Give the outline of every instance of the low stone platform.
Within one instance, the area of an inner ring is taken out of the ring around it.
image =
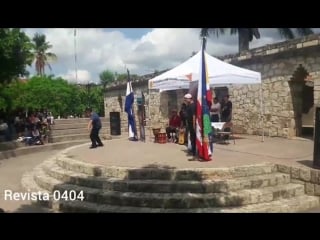
[[[157,144],[150,142],[131,142],[125,139],[114,140],[105,142],[105,146],[94,149],[89,149],[89,144],[72,147],[63,151],[39,165],[31,172],[26,173],[23,177],[22,184],[27,191],[39,191],[51,195],[56,192],[70,192],[83,193],[84,201],[78,199],[54,201],[41,201],[41,204],[62,212],[297,212],[319,207],[320,185],[320,172],[304,165],[309,164],[312,147],[312,141],[276,139],[267,139],[262,143],[260,138],[242,136],[234,145],[215,145],[213,161],[207,162],[189,161],[190,157],[186,155],[186,147],[171,143],[163,144]]]

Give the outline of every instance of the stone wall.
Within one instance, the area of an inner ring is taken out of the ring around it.
[[[246,132],[250,134],[261,134],[264,124],[265,134],[270,136],[291,137],[295,136],[296,132],[292,95],[289,84],[298,68],[300,67],[306,70],[311,78],[314,82],[314,105],[320,105],[320,79],[319,75],[320,67],[320,47],[319,43],[320,35],[313,35],[308,37],[261,47],[239,55],[227,56],[220,58],[223,60],[232,64],[255,71],[261,72],[262,76],[262,90],[263,102],[262,111],[264,114],[264,118],[260,117],[259,113],[261,105],[259,92],[260,86],[253,86],[230,87],[231,100],[234,104],[233,116],[236,129],[240,132]]]
[[[298,69],[301,68],[305,69],[311,79],[314,83],[314,106],[320,106],[320,35],[312,35],[307,37],[265,46],[251,50],[241,54],[224,56],[219,58],[234,65],[262,73],[262,83],[261,87],[262,95],[262,100],[260,97],[260,85],[238,85],[229,86],[230,99],[233,103],[233,121],[236,132],[252,134],[261,134],[263,128],[265,134],[270,136],[289,137],[295,136],[295,125],[292,95],[289,85]],[[171,108],[175,108],[179,109],[186,90],[169,91],[160,93],[156,90],[151,90],[149,96],[147,80],[163,72],[156,74],[147,75],[133,81],[132,85],[135,92],[142,90],[145,94],[147,107],[146,108],[147,116],[149,116],[149,111],[148,106],[150,106],[150,115],[151,123],[148,118],[148,125],[154,126],[159,125],[163,127],[168,123],[168,115]],[[112,111],[120,111],[118,100],[118,96],[120,93],[124,105],[126,87],[125,83],[115,84],[107,89],[105,102],[106,106],[106,116]],[[126,120],[126,113],[122,112],[122,119]]]
[[[140,93],[143,92],[145,98],[146,120],[147,128],[152,127],[162,127],[163,130],[168,123],[168,117],[171,109],[175,108],[179,110],[182,103],[184,94],[188,92],[188,90],[166,91],[161,93],[157,90],[149,90],[147,81],[155,76],[164,72],[163,70],[162,72],[143,76],[143,79],[132,79],[132,88],[134,92],[135,99],[134,106],[135,114],[137,117],[137,98]],[[108,87],[105,93],[105,99],[104,103],[105,107],[105,116],[109,116],[109,112],[120,112],[121,121],[125,126],[127,123],[127,114],[124,110],[125,99],[126,91],[126,82],[122,82]],[[127,132],[126,128],[121,131],[123,132]],[[119,102],[119,98],[121,99]]]
[[[320,171],[316,169],[312,169],[304,167],[297,167],[289,166],[281,164],[276,164],[277,170],[278,172],[285,173],[290,175],[291,181],[292,183],[296,183],[303,184],[305,187],[305,193],[308,195],[316,196],[320,196]]]

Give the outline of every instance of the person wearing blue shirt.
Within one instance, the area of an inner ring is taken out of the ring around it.
[[[98,114],[94,112],[93,112],[91,108],[87,108],[86,111],[87,114],[90,118],[90,120],[88,124],[88,131],[92,131],[90,133],[90,137],[92,144],[90,147],[90,150],[99,146],[103,146],[103,144],[99,136],[99,132],[102,126],[100,118]]]

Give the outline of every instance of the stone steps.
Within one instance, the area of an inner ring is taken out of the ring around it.
[[[68,119],[56,119],[54,120],[55,124],[53,126],[57,125],[66,124],[83,123],[87,123],[89,122],[89,118],[70,118]],[[104,118],[102,117],[100,118],[102,122],[110,122],[110,119],[108,118]]]
[[[175,192],[184,193],[182,192],[199,193],[208,193],[212,192],[219,193],[244,189],[273,186],[290,183],[290,179],[289,175],[281,173],[275,173],[249,177],[242,177],[234,179],[218,180],[212,180],[196,181],[188,180],[184,181],[154,180],[130,180],[130,181],[117,178],[93,177],[82,173],[78,173],[61,168],[56,164],[51,162],[43,166],[43,169],[47,175],[54,178],[69,184],[76,184],[81,186],[102,189],[111,191],[130,192],[168,193]]]
[[[84,128],[66,129],[61,129],[52,131],[51,136],[52,137],[54,138],[55,137],[66,135],[86,134],[88,135],[90,134],[87,129],[86,127]],[[110,133],[109,129],[107,128],[102,128],[99,133],[101,136],[101,134],[105,134]]]
[[[290,179],[290,174],[278,172],[278,167],[270,163],[263,163],[256,165],[240,166],[229,168],[197,168],[193,169],[147,168],[134,168],[101,166],[75,160],[68,156],[68,151],[66,150],[37,166],[34,170],[23,177],[23,187],[26,188],[51,194],[51,200],[39,202],[42,206],[48,206],[56,211],[69,212],[189,212],[300,212],[312,208],[319,207],[319,197],[305,195],[305,185],[299,182],[295,183]],[[73,196],[72,201],[62,200],[56,201],[53,196],[57,194],[64,195]],[[75,196],[83,196],[84,200],[80,201]]]
[[[90,141],[89,134],[90,133],[85,133],[87,134],[78,134],[66,135],[50,137],[49,140],[50,143],[54,143],[66,141],[72,141],[82,139],[88,139],[88,141]]]
[[[63,119],[55,120],[55,124],[51,126],[51,130],[49,140],[49,142],[54,143],[62,141],[72,141],[75,139],[87,139],[88,137],[87,127],[89,119],[87,118],[78,118],[80,119],[74,118],[76,119]],[[110,136],[111,132],[110,127],[110,122],[109,118],[101,118],[102,122],[102,129],[100,132],[100,136],[106,136],[104,135]],[[124,136],[124,137],[128,135],[128,124],[127,120],[122,120],[120,128],[121,132],[120,136]],[[147,126],[145,132],[146,137],[149,137],[150,132]],[[139,135],[139,127],[138,130],[138,137]],[[114,137],[119,137],[118,135]]]
[[[239,177],[247,177],[273,173],[276,172],[276,167],[272,164],[267,163],[263,164],[252,165],[229,168],[203,168],[181,169],[153,168],[134,168],[101,166],[79,161],[71,158],[66,155],[61,155],[56,160],[57,165],[66,170],[87,174],[91,176],[99,176],[131,180],[160,180],[195,181],[212,180],[219,179],[217,180]]]
[[[64,212],[77,212],[100,213],[293,213],[302,211],[306,209],[310,209],[319,206],[319,198],[312,196],[299,196],[289,199],[283,199],[267,203],[256,204],[245,206],[238,207],[218,208],[204,208],[182,209],[174,209],[135,207],[119,206],[100,204],[90,202],[80,201],[71,201],[61,202],[59,205],[60,210]]]
[[[83,123],[78,123],[60,124],[56,124],[51,126],[52,131],[55,131],[69,129],[87,129],[88,123],[89,122],[85,122]],[[110,128],[110,123],[108,122],[102,122],[102,128]],[[122,128],[126,128],[127,126],[126,124],[122,124],[121,127]]]
[[[106,204],[89,201],[53,201],[49,201],[41,202],[41,205],[54,209],[55,211],[68,212],[89,212],[98,213],[102,212],[137,213],[207,213],[243,213],[266,212],[282,212],[286,213],[291,212],[298,212],[314,208],[319,207],[320,203],[318,197],[302,195],[300,195],[293,197],[280,199],[270,202],[263,202],[244,206],[230,207],[225,207],[221,208],[217,207],[193,208],[158,208],[126,206],[120,206],[117,201],[115,205]],[[34,174],[27,173],[29,174],[25,174],[22,182],[25,189],[29,189],[33,191],[40,191],[49,192],[42,189],[34,181]],[[55,190],[59,189],[63,191],[69,187],[71,189],[69,190],[84,191],[81,187],[64,184],[56,186]],[[90,196],[89,200],[98,200],[93,198],[91,195],[100,190],[95,189],[91,189],[90,193],[86,197]],[[27,175],[28,181],[25,180]],[[40,171],[39,167],[36,171]],[[25,184],[27,182],[30,184]]]
[[[43,188],[42,188],[35,182],[34,177],[35,172],[37,172],[41,169],[38,167],[37,167],[32,171],[30,171],[23,174],[21,182],[22,184],[23,189],[24,189],[29,192],[36,193],[40,192],[42,195],[47,194],[51,197],[49,199],[48,201],[40,200],[42,201],[36,200],[32,200],[32,202],[41,206],[49,208],[53,211],[51,212],[59,212],[59,203],[57,202],[52,201],[53,197],[51,192]]]
[[[39,172],[34,177],[35,182],[42,188],[51,192],[58,190],[62,192],[76,191],[78,193],[82,191],[86,201],[95,202],[104,204],[141,207],[164,208],[195,208],[218,207],[239,206],[274,201],[283,198],[289,198],[302,195],[304,194],[304,186],[300,184],[289,184],[263,188],[259,189],[248,189],[225,193],[154,193],[128,192],[110,191],[101,189],[93,188],[70,184],[68,184],[48,176],[46,176],[44,172],[40,173]]]
[[[87,118],[77,118],[73,119],[62,119],[56,120],[54,126],[52,124],[49,139],[49,143],[55,143],[63,141],[72,141],[82,139],[89,139],[89,133],[87,130],[89,119]],[[100,132],[100,136],[103,140],[105,138],[110,138],[110,123],[109,118],[101,118],[102,124],[102,128]],[[127,123],[123,122],[121,125],[121,132],[122,134],[127,132]],[[117,137],[119,136],[114,136]]]

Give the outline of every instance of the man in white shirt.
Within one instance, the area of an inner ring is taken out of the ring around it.
[[[210,112],[211,112],[211,122],[220,122],[220,118],[219,114],[220,116],[221,105],[218,101],[218,99],[216,96],[214,99],[214,103],[212,104]]]

